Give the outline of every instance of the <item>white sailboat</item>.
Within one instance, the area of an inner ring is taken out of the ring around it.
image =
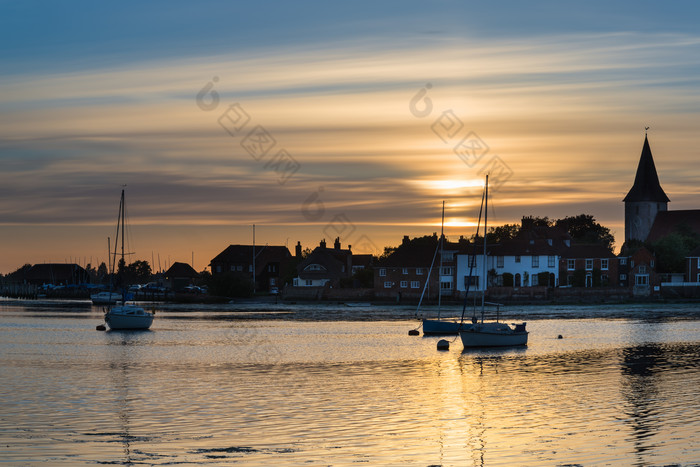
[[[528,335],[526,328],[526,323],[516,324],[512,326],[498,321],[498,314],[495,322],[484,322],[485,297],[487,286],[487,270],[486,263],[487,257],[486,240],[487,224],[488,202],[488,175],[486,175],[485,192],[484,226],[483,249],[483,289],[481,311],[481,321],[474,319],[474,323],[470,328],[466,329],[460,330],[459,334],[465,348],[518,346],[527,345]]]
[[[121,297],[122,304],[118,306],[113,306],[106,311],[104,319],[109,328],[113,330],[145,330],[149,329],[153,321],[154,315],[135,305],[126,304],[125,289]],[[122,189],[120,202],[119,215],[117,225],[117,235],[115,243],[115,250],[114,254],[115,260],[112,264],[113,268],[116,262],[117,246],[121,233],[121,264],[124,264],[124,257],[125,203],[124,189]]]

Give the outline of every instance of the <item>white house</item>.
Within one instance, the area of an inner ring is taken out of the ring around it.
[[[541,285],[552,286],[559,286],[559,264],[561,257],[558,246],[550,239],[517,239],[488,247],[486,265],[489,286],[498,286],[509,285],[504,279],[504,274],[512,274],[512,287],[524,287]],[[469,274],[469,255],[459,254],[457,262],[457,272],[456,279],[457,287],[460,292],[466,291],[467,278]],[[475,259],[475,263],[471,273],[473,278],[470,287],[470,291],[482,291],[484,287],[483,280],[483,256],[479,253]],[[547,283],[541,283],[542,273],[547,273]]]

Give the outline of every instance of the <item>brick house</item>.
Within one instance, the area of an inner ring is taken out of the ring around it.
[[[375,296],[389,298],[420,298],[424,290],[426,299],[437,299],[439,293],[444,297],[453,297],[458,293],[455,283],[457,260],[458,253],[468,244],[462,237],[458,243],[450,242],[445,238],[440,253],[437,233],[433,235],[410,239],[405,235],[402,244],[386,257],[379,260],[374,270]]]
[[[561,286],[579,286],[590,287],[618,285],[619,275],[618,271],[619,261],[615,255],[602,245],[590,244],[572,244],[570,247],[563,249],[559,268],[560,282]]]
[[[372,255],[353,255],[350,244],[347,249],[342,249],[340,239],[336,237],[333,248],[327,248],[325,239],[321,241],[319,245],[302,261],[297,266],[297,275],[292,282],[295,287],[323,287],[328,285],[332,287],[340,286],[341,281],[351,279],[354,273],[369,266],[372,260]]]
[[[280,281],[287,267],[291,264],[293,257],[286,246],[254,245],[230,245],[210,261],[212,276],[228,273],[247,275],[251,277],[255,274],[255,289],[259,291],[273,291],[281,286]]]

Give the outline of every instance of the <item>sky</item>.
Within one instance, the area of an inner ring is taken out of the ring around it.
[[[624,238],[624,196],[632,185],[646,128],[662,186],[671,200],[669,209],[700,209],[700,28],[700,5],[694,2],[501,2],[419,1],[375,2],[236,2],[132,1],[0,2],[0,273],[9,273],[26,263],[71,262],[98,264],[107,258],[108,238],[114,240],[120,191],[125,184],[129,228],[128,261],[148,260],[158,271],[179,260],[201,270],[230,243],[260,244],[312,247],[338,237],[355,252],[380,254],[385,246],[397,246],[404,235],[419,236],[439,232],[441,202],[445,201],[445,233],[451,240],[474,234],[485,173],[490,173],[490,225],[519,222],[524,215],[559,217],[589,213],[615,234],[618,249]]]

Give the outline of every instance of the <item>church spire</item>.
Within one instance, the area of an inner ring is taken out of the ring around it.
[[[660,184],[647,137],[645,133],[645,139],[635,178],[633,186],[623,200],[623,202],[656,202],[667,203],[670,201]]]

